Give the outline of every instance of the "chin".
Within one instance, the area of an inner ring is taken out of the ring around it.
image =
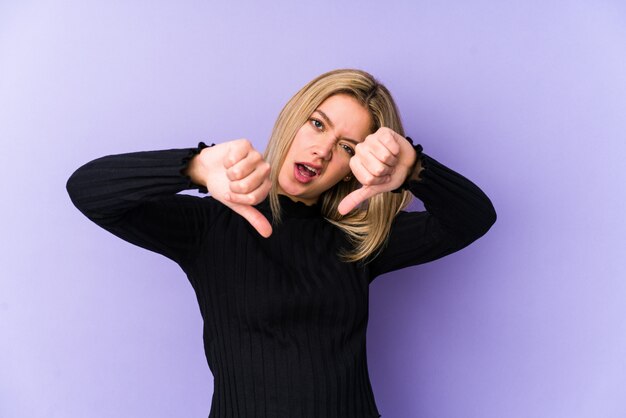
[[[285,184],[285,182],[280,182],[279,180],[278,184],[277,193],[280,193],[288,195],[292,197],[297,197],[298,193],[300,192],[298,189],[297,185],[289,184],[291,183]]]

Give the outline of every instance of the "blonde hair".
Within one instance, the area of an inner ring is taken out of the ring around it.
[[[312,80],[302,88],[289,100],[280,113],[275,123],[264,157],[271,167],[282,167],[284,160],[296,134],[322,102],[333,95],[345,94],[354,98],[369,111],[372,120],[371,133],[382,127],[387,127],[404,136],[404,132],[397,107],[388,89],[367,72],[353,69],[340,69],[325,73]],[[352,262],[370,259],[376,256],[383,247],[389,234],[393,218],[410,202],[412,196],[409,192],[395,193],[387,192],[376,195],[346,215],[339,214],[337,207],[345,196],[360,186],[357,180],[353,178],[349,181],[341,181],[321,195],[318,202],[323,216],[330,222],[345,232],[355,248],[339,254],[344,261]],[[275,223],[279,223],[281,210],[277,192],[279,168],[270,173],[272,187],[269,195],[271,208]]]

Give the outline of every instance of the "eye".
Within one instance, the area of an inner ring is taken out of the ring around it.
[[[341,145],[340,143],[340,147],[344,149],[346,153],[347,153],[351,156],[353,156],[355,155],[355,151],[350,145],[343,143]]]
[[[322,131],[324,130],[324,124],[320,121],[316,119],[312,118],[310,120],[312,124],[317,130]]]

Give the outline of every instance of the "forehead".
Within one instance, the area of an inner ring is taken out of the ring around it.
[[[371,132],[372,120],[370,113],[358,100],[351,96],[344,94],[337,94],[328,98],[318,106],[317,110],[321,111],[329,120],[332,129],[337,130],[336,134],[352,138],[361,141]]]

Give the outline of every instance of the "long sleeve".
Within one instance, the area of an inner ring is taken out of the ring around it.
[[[496,212],[489,198],[474,183],[425,154],[421,153],[421,160],[423,169],[420,175],[420,179],[409,182],[409,190],[424,203],[426,211],[412,212],[402,212],[394,219],[388,241],[384,249],[370,264],[370,282],[378,275],[391,271],[437,259],[462,249],[485,234],[496,221]]]
[[[198,247],[210,217],[207,199],[177,194],[182,190],[197,189],[206,192],[201,186],[195,185],[182,173],[191,158],[207,145],[201,144],[196,148],[138,152],[107,156],[91,161],[75,171],[66,183],[67,190],[74,205],[88,218],[106,230],[131,243],[164,255],[180,264],[192,258]]]

